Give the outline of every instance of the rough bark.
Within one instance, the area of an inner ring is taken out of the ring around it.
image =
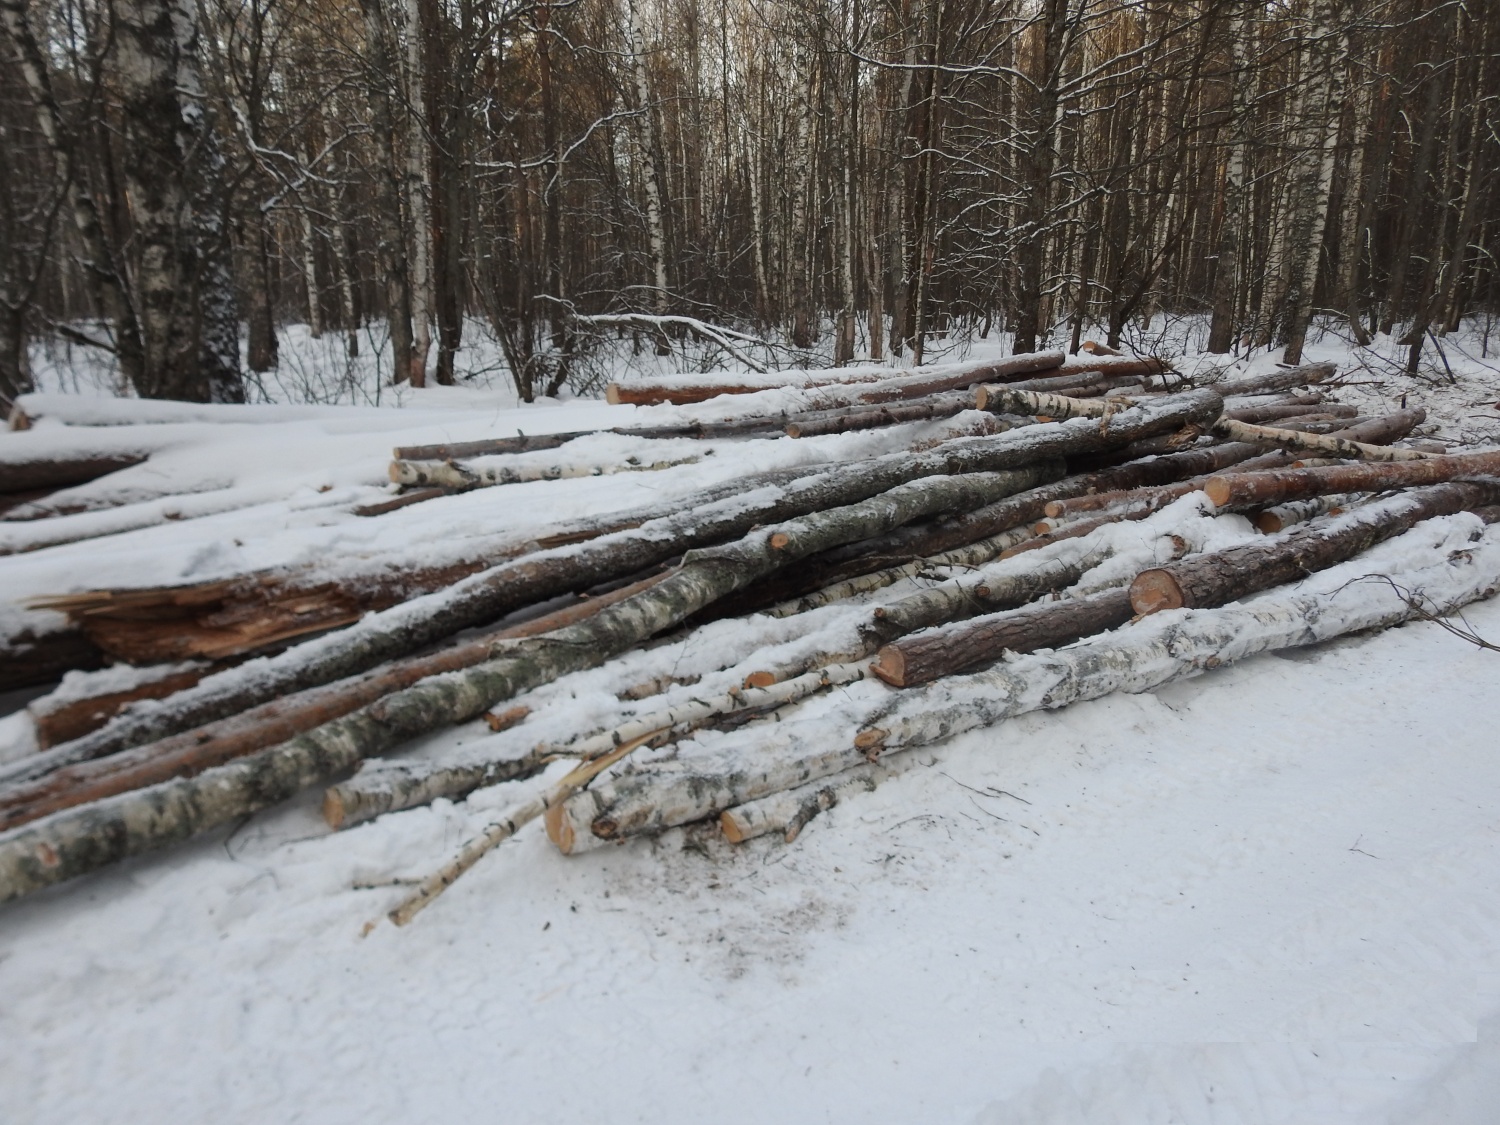
[[[1247,423],[1263,423],[1304,417],[1314,412],[1314,407],[1302,404],[1274,404],[1265,406],[1225,409],[1224,417]],[[1358,407],[1333,403],[1329,404],[1317,404],[1315,410],[1319,416],[1350,418],[1358,416]]]
[[[885,682],[897,687],[913,686],[1000,659],[1007,652],[1024,653],[1066,645],[1081,638],[1123,625],[1134,615],[1128,590],[1118,589],[1083,598],[1052,601],[941,628],[893,642],[881,648],[871,670]]]
[[[1500,476],[1500,451],[1484,453],[1435,457],[1420,460],[1381,464],[1342,464],[1320,468],[1292,469],[1209,477],[1203,488],[1216,506],[1224,510],[1242,510],[1335,493],[1377,491],[1462,480]]]
[[[1143,615],[1180,607],[1199,608],[1218,606],[1268,588],[1301,579],[1308,574],[1336,565],[1382,540],[1409,529],[1423,520],[1489,504],[1500,498],[1500,484],[1454,483],[1426,486],[1361,508],[1347,515],[1301,528],[1274,542],[1248,544],[1184,560],[1139,574],[1129,588],[1134,611]]]
[[[906,482],[947,474],[1001,471],[1087,450],[1127,444],[1142,437],[1217,417],[1223,401],[1209,390],[1158,399],[1100,422],[1091,420],[1023,428],[999,435],[953,441],[921,454],[897,453],[825,471],[658,520],[572,548],[559,548],[524,557],[475,575],[437,596],[436,602],[414,601],[362,620],[344,632],[268,660],[251,674],[223,673],[147,714],[124,714],[107,727],[57,751],[75,755],[72,762],[95,757],[225,717],[293,691],[345,677],[469,627],[485,624],[516,608],[637,571],[694,548],[743,534],[749,527],[868,498]]]
[[[70,670],[93,670],[104,666],[106,656],[87,636],[75,628],[66,626],[58,629],[24,628],[6,638],[0,649],[0,693],[52,683]]]

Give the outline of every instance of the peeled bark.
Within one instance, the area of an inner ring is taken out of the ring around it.
[[[871,668],[878,677],[895,687],[913,686],[1000,659],[1006,652],[1024,653],[1066,645],[1083,637],[1124,625],[1133,614],[1129,591],[1120,588],[1088,597],[1047,602],[927,632],[882,646]]]
[[[1212,477],[1204,484],[1204,490],[1217,507],[1226,511],[1266,506],[1333,493],[1377,491],[1462,480],[1500,476],[1500,450],[1484,453],[1437,457],[1391,464],[1352,463],[1318,468],[1280,470]]]
[[[59,750],[70,762],[103,755],[218,719],[294,691],[348,676],[466,628],[491,622],[516,608],[637,571],[689,550],[743,533],[753,526],[871,497],[902,483],[945,474],[992,472],[1032,464],[1062,455],[1118,445],[1219,415],[1221,399],[1209,390],[1162,398],[1107,419],[1027,427],[994,436],[957,440],[920,454],[897,453],[829,470],[642,525],[639,529],[608,535],[575,548],[559,548],[518,559],[467,579],[429,601],[412,601],[360,621],[341,634],[270,659],[248,674],[223,673],[148,713],[123,715],[109,726]]]
[[[1500,483],[1449,483],[1420,488],[1361,508],[1333,522],[1319,521],[1273,542],[1248,544],[1184,560],[1139,574],[1129,588],[1134,611],[1143,615],[1180,607],[1197,608],[1218,606],[1332,566],[1424,520],[1494,503],[1500,496]]]

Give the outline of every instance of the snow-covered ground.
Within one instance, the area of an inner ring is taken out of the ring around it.
[[[735,848],[703,830],[563,858],[534,824],[482,862],[409,927],[362,929],[536,781],[511,784],[330,835],[313,795],[205,839],[0,909],[0,1120],[22,1122],[555,1120],[1061,1123],[1487,1123],[1500,1119],[1500,757],[1492,727],[1500,658],[1428,622],[1251,660],[1154,691],[1029,715],[908,754],[897,776],[821,815],[791,847],[766,838]],[[633,412],[588,401],[520,408],[499,384],[403,393],[399,410],[337,409],[228,423],[185,419],[155,426],[161,450],[107,486],[148,489],[147,468],[169,466],[171,485],[257,491],[250,506],[0,558],[6,600],[97,586],[102,543],[119,585],[206,578],[266,565],[351,566],[392,553],[441,554],[566,518],[649,503],[796,458],[843,459],[876,449],[876,436],[720,444],[697,464],[654,472],[487,488],[364,520],[351,508],[381,497],[390,445],[628,424]],[[1394,347],[1357,352],[1329,336],[1309,352],[1353,372],[1339,397],[1371,408],[1424,403],[1438,438],[1459,445],[1500,442],[1500,381],[1478,328],[1445,342],[1447,357],[1416,384],[1397,373]],[[548,689],[554,716],[574,698],[582,724],[608,695],[604,668]],[[108,432],[50,421],[41,399],[35,431],[0,437],[0,451]],[[1193,371],[1209,365],[1183,333],[1151,344]],[[1500,603],[1466,610],[1473,631],[1500,642]],[[462,727],[422,748],[429,753],[477,735]],[[650,417],[713,416],[711,404]],[[1271,366],[1264,353],[1236,371]]]

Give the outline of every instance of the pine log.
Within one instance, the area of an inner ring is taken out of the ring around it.
[[[1130,597],[1136,613],[1144,615],[1168,609],[1215,607],[1265,589],[1298,580],[1309,574],[1334,565],[1426,519],[1500,501],[1500,483],[1451,483],[1423,487],[1365,506],[1343,516],[1319,520],[1274,541],[1246,544],[1142,572],[1131,584]]]
[[[138,700],[159,699],[198,683],[212,668],[203,661],[143,668],[125,682],[111,670],[95,685],[87,681],[75,683],[70,675],[65,691],[60,690],[30,702],[26,709],[33,721],[39,748],[46,749],[81,736],[100,727],[127,705]]]
[[[1006,652],[1025,653],[1061,646],[1090,635],[1115,628],[1128,622],[1133,614],[1130,591],[1118,588],[1087,597],[1044,602],[903,638],[882,647],[870,668],[879,678],[895,687],[909,687],[999,660]]]
[[[1500,450],[1480,453],[1437,457],[1394,464],[1346,463],[1320,468],[1290,469],[1209,477],[1203,488],[1210,498],[1221,510],[1241,510],[1261,507],[1333,493],[1379,491],[1452,481],[1500,477]]]
[[[890,771],[878,764],[869,764],[842,772],[830,783],[819,781],[724,810],[719,819],[721,830],[729,843],[738,844],[771,833],[782,833],[784,843],[792,843],[811,819],[856,793],[873,791]]]
[[[1322,382],[1334,376],[1337,370],[1336,365],[1326,363],[1299,366],[1215,384],[1214,388],[1225,397],[1245,395],[1285,390]]]
[[[55,768],[31,780],[13,782],[0,789],[0,832],[55,812],[180,777],[188,777],[260,751],[345,716],[392,693],[412,686],[426,678],[471,667],[493,657],[497,644],[567,628],[652,587],[666,577],[660,574],[590,601],[582,602],[435,653],[394,663],[365,674],[287,696],[218,722],[104,757]]]
[[[894,454],[828,470],[758,493],[751,493],[580,545],[525,557],[475,576],[434,597],[406,603],[380,615],[369,615],[343,632],[274,657],[241,674],[221,673],[147,713],[126,712],[101,730],[50,752],[55,765],[101,756],[219,719],[294,691],[346,677],[463,629],[487,623],[516,608],[649,566],[694,547],[743,533],[756,524],[871,498],[904,482],[920,482],[943,473],[974,473],[1030,465],[1071,452],[1120,444],[1218,414],[1222,402],[1214,392],[1198,391],[1159,399],[1100,423],[1091,420],[1024,428],[991,437],[962,439],[922,454]],[[953,509],[957,494],[940,479],[927,492],[929,501],[945,504],[907,517]],[[795,553],[778,557],[777,566],[804,556]],[[0,780],[14,774],[0,767]],[[889,506],[895,497],[880,498]]]
[[[117,471],[147,462],[149,454],[145,452],[116,452],[96,455],[50,458],[37,457],[0,460],[0,493],[6,494],[58,489],[87,483]]]

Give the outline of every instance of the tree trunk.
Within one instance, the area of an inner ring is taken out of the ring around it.
[[[871,668],[879,678],[896,687],[914,686],[1000,659],[1007,651],[1018,653],[1060,647],[1083,637],[1124,625],[1133,615],[1129,591],[1120,588],[1085,598],[1052,601],[933,630],[883,646]]]

